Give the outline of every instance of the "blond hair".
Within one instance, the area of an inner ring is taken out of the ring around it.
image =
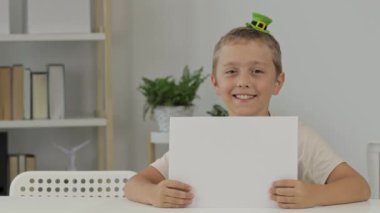
[[[249,27],[239,27],[233,29],[221,38],[215,46],[213,55],[212,74],[215,75],[215,71],[217,63],[218,63],[219,55],[221,48],[226,45],[240,42],[259,41],[268,46],[272,52],[273,58],[273,63],[275,67],[277,76],[282,72],[281,53],[280,45],[274,37],[268,33],[264,33]]]

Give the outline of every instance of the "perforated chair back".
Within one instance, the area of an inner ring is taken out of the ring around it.
[[[12,182],[10,188],[10,196],[46,197],[118,197],[122,198],[124,195],[123,189],[126,182],[136,173],[132,171],[30,171],[19,174]]]
[[[380,197],[380,141],[376,141],[368,143],[367,148],[367,162],[368,178],[371,189],[372,197],[374,199],[379,199]]]

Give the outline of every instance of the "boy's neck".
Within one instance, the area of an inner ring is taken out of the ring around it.
[[[250,115],[253,116],[261,116],[265,117],[266,116],[271,117],[271,115],[270,111],[267,111],[266,115]],[[238,115],[229,115],[232,116],[240,116]]]

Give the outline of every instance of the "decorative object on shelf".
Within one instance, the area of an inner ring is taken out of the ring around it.
[[[35,155],[31,154],[23,153],[19,153],[15,154],[9,154],[8,160],[9,162],[9,186],[12,181],[17,175],[26,171],[31,171],[36,170],[36,159]]]
[[[226,109],[225,109],[221,106],[217,104],[214,104],[211,110],[206,112],[208,113],[207,114],[211,115],[212,116],[228,116],[228,113]]]
[[[24,68],[24,65],[20,64],[16,64],[12,66],[0,66],[0,120],[11,120],[48,119],[56,120],[65,118],[65,80],[64,76],[65,72],[64,64],[47,64],[47,70],[41,71],[33,71],[29,68]]]
[[[7,195],[8,183],[7,184],[8,176],[7,178],[8,168],[8,137],[7,132],[0,132],[0,196]]]
[[[159,130],[163,132],[167,132],[169,128],[169,120],[171,116],[191,116],[193,113],[193,100],[198,97],[197,92],[200,86],[209,75],[203,75],[203,69],[202,67],[190,73],[188,66],[185,66],[181,77],[177,83],[173,77],[169,76],[162,78],[157,78],[152,80],[147,78],[142,78],[143,82],[139,87],[140,92],[144,95],[146,99],[143,115],[145,120],[147,113],[154,114],[159,126]],[[182,114],[183,111],[186,114]]]
[[[44,72],[32,72],[31,77],[31,89],[32,87],[31,94],[31,105],[32,103],[31,111],[32,119],[48,119],[49,114],[48,103],[48,75],[46,71],[42,71]]]
[[[24,90],[25,92],[24,84],[25,86],[24,77],[24,66],[21,64],[17,64],[12,66],[12,77],[11,81],[12,87],[11,95],[12,93],[12,120],[23,120],[24,118],[24,97],[25,99]]]
[[[10,14],[9,12],[10,8],[9,4],[9,0],[0,0],[0,34],[9,34],[10,32]]]
[[[55,143],[53,143],[55,146],[56,147],[60,150],[66,155],[68,159],[68,163],[67,170],[72,171],[73,171],[77,170],[75,160],[76,162],[76,152],[83,148],[85,146],[89,144],[90,142],[90,140],[88,140],[80,144],[69,149],[67,148],[65,148]]]
[[[24,90],[23,95],[24,93],[24,119],[27,120],[28,120],[32,119],[31,110],[31,94],[32,96],[31,90],[32,92],[31,85],[31,80],[32,70],[29,68],[24,68],[24,78],[23,76],[24,82]]]
[[[90,20],[91,16],[90,11],[91,9],[90,0],[27,0],[27,25],[27,33],[89,33],[91,30],[91,22]]]
[[[49,118],[52,119],[64,119],[65,117],[65,76],[64,78],[65,73],[65,69],[64,64],[49,64],[48,66],[47,64],[48,80],[49,87],[48,89],[49,93],[48,91]]]
[[[11,79],[12,74],[11,69],[10,67],[0,67],[0,120],[11,120],[12,118],[12,108],[11,101],[12,103],[11,92],[12,88]]]

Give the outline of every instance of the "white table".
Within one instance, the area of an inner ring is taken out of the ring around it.
[[[222,213],[226,212],[247,213],[287,213],[291,212],[302,213],[380,213],[380,199],[375,199],[365,202],[324,207],[317,207],[308,209],[296,210],[287,210],[275,208],[262,209],[248,208],[219,209],[215,208],[202,208],[168,209],[158,208],[129,201],[125,199],[115,198],[61,198],[23,197],[12,197],[0,196],[0,213],[59,213],[63,212],[78,213],[102,213],[106,212],[119,213],[127,213],[131,212],[136,213],[144,212],[163,213],[171,212],[176,213]]]

